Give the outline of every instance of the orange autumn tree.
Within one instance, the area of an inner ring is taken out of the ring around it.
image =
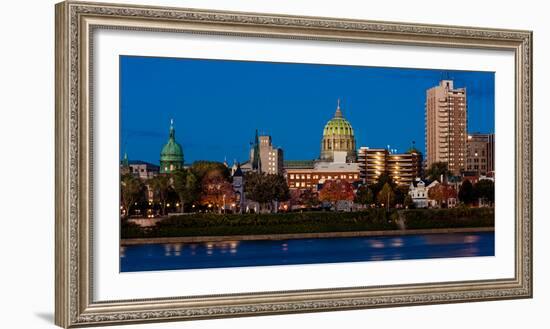
[[[440,207],[443,203],[447,203],[447,201],[451,198],[456,198],[457,196],[456,190],[451,186],[445,183],[441,183],[429,189],[428,193],[428,197],[431,199],[435,200]]]
[[[303,206],[306,208],[311,208],[319,205],[320,201],[319,198],[319,194],[310,189],[295,189],[290,191],[290,204],[293,205]]]
[[[202,184],[202,195],[200,200],[201,204],[206,205],[211,205],[217,209],[221,212],[223,206],[226,206],[236,202],[236,196],[232,186],[225,178],[220,175],[212,175],[204,178]]]
[[[354,195],[353,188],[352,184],[346,181],[338,179],[339,180],[330,180],[325,182],[322,188],[319,193],[319,200],[323,201],[327,201],[333,203],[340,201],[354,201]]]

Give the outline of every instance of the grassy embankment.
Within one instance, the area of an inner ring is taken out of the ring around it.
[[[283,213],[273,214],[193,214],[170,217],[149,228],[142,228],[134,224],[126,223],[122,225],[121,239],[141,238],[212,236],[305,233],[342,232],[365,231],[394,230],[400,230],[398,223],[399,215],[397,210],[372,209],[362,211],[346,213],[326,212]],[[429,229],[494,227],[494,208],[455,208],[453,209],[427,209],[401,210],[401,217],[404,221],[406,229]]]

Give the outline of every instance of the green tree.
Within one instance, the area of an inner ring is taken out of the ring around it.
[[[290,199],[290,192],[285,178],[281,175],[271,174],[266,175],[268,185],[271,186],[272,192],[272,201],[282,202],[286,201]]]
[[[120,185],[121,204],[126,211],[126,217],[129,217],[131,207],[142,197],[144,193],[145,187],[142,181],[138,178],[131,174],[125,174],[121,176]]]
[[[392,191],[396,188],[396,184],[388,173],[389,172],[382,172],[379,176],[377,182],[370,187],[374,195],[376,195],[381,191],[383,187],[387,184],[391,187]]]
[[[404,204],[406,196],[408,195],[409,190],[409,186],[407,185],[399,185],[401,186],[394,187],[393,190],[395,194],[394,203],[397,204]]]
[[[490,180],[486,179],[482,179],[484,180],[480,180],[474,185],[475,195],[476,197],[490,203],[491,205],[494,201],[495,197],[494,182]]]
[[[200,186],[198,185],[198,181],[195,175],[191,170],[180,168],[172,173],[172,183],[174,191],[177,193],[179,200],[181,204],[181,212],[185,212],[185,205],[194,202],[198,200],[200,195]]]
[[[374,195],[371,189],[364,185],[359,187],[356,193],[355,199],[354,202],[359,204],[366,205],[366,206],[371,205],[374,201]]]
[[[229,180],[230,174],[229,170],[224,164],[220,162],[199,160],[194,162],[191,167],[190,170],[195,176],[201,185],[202,181],[205,177],[220,176],[226,180]]]
[[[266,205],[275,201],[280,202],[290,200],[290,193],[286,181],[282,175],[267,174],[263,173],[250,172],[245,175],[245,194],[248,199],[258,202],[260,205],[260,210],[265,209]]]
[[[470,181],[466,179],[462,183],[459,190],[458,196],[459,200],[465,204],[471,204],[475,201],[476,197],[473,185]]]
[[[161,214],[166,216],[166,204],[169,197],[170,192],[173,192],[170,176],[166,175],[158,175],[148,180],[148,183],[153,192],[156,199],[161,205]]]
[[[404,200],[403,204],[405,208],[412,208],[414,207],[414,203],[412,198],[410,194],[407,194],[407,195]]]
[[[445,162],[434,162],[426,172],[426,176],[431,180],[441,180],[442,175],[444,179],[445,178],[449,176],[450,172],[448,168],[448,164]]]
[[[395,195],[391,186],[389,183],[386,183],[377,195],[377,203],[382,204],[384,204],[389,211],[390,206],[394,203]]]

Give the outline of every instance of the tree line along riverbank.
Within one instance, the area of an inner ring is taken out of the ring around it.
[[[327,211],[292,213],[240,214],[216,214],[196,213],[169,217],[150,227],[143,227],[124,220],[121,227],[121,239],[144,238],[246,235],[313,233],[367,231],[379,231],[404,230],[459,228],[494,227],[494,208],[463,208],[447,209],[418,209],[402,210],[392,209],[388,211],[380,208],[370,209],[354,212],[331,212]]]

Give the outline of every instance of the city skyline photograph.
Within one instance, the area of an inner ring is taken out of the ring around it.
[[[495,73],[489,72],[262,62],[128,56],[120,56],[120,272],[258,266],[494,256],[495,146],[494,122],[495,102]]]
[[[425,155],[424,109],[427,89],[436,86],[441,79],[453,80],[455,88],[466,88],[468,113],[467,132],[472,133],[494,133],[494,72],[465,71],[285,63],[233,61],[130,56],[120,56],[121,120],[121,136],[120,159],[126,154],[132,160],[139,160],[159,165],[159,147],[165,143],[172,119],[185,155],[186,164],[201,160],[240,162],[248,160],[249,147],[254,138],[255,131],[272,137],[274,145],[284,149],[287,160],[312,160],[318,157],[319,141],[324,123],[333,116],[339,101],[343,115],[352,123],[358,147],[383,148],[404,152],[413,146]],[[289,128],[299,132],[299,140],[287,132]]]

